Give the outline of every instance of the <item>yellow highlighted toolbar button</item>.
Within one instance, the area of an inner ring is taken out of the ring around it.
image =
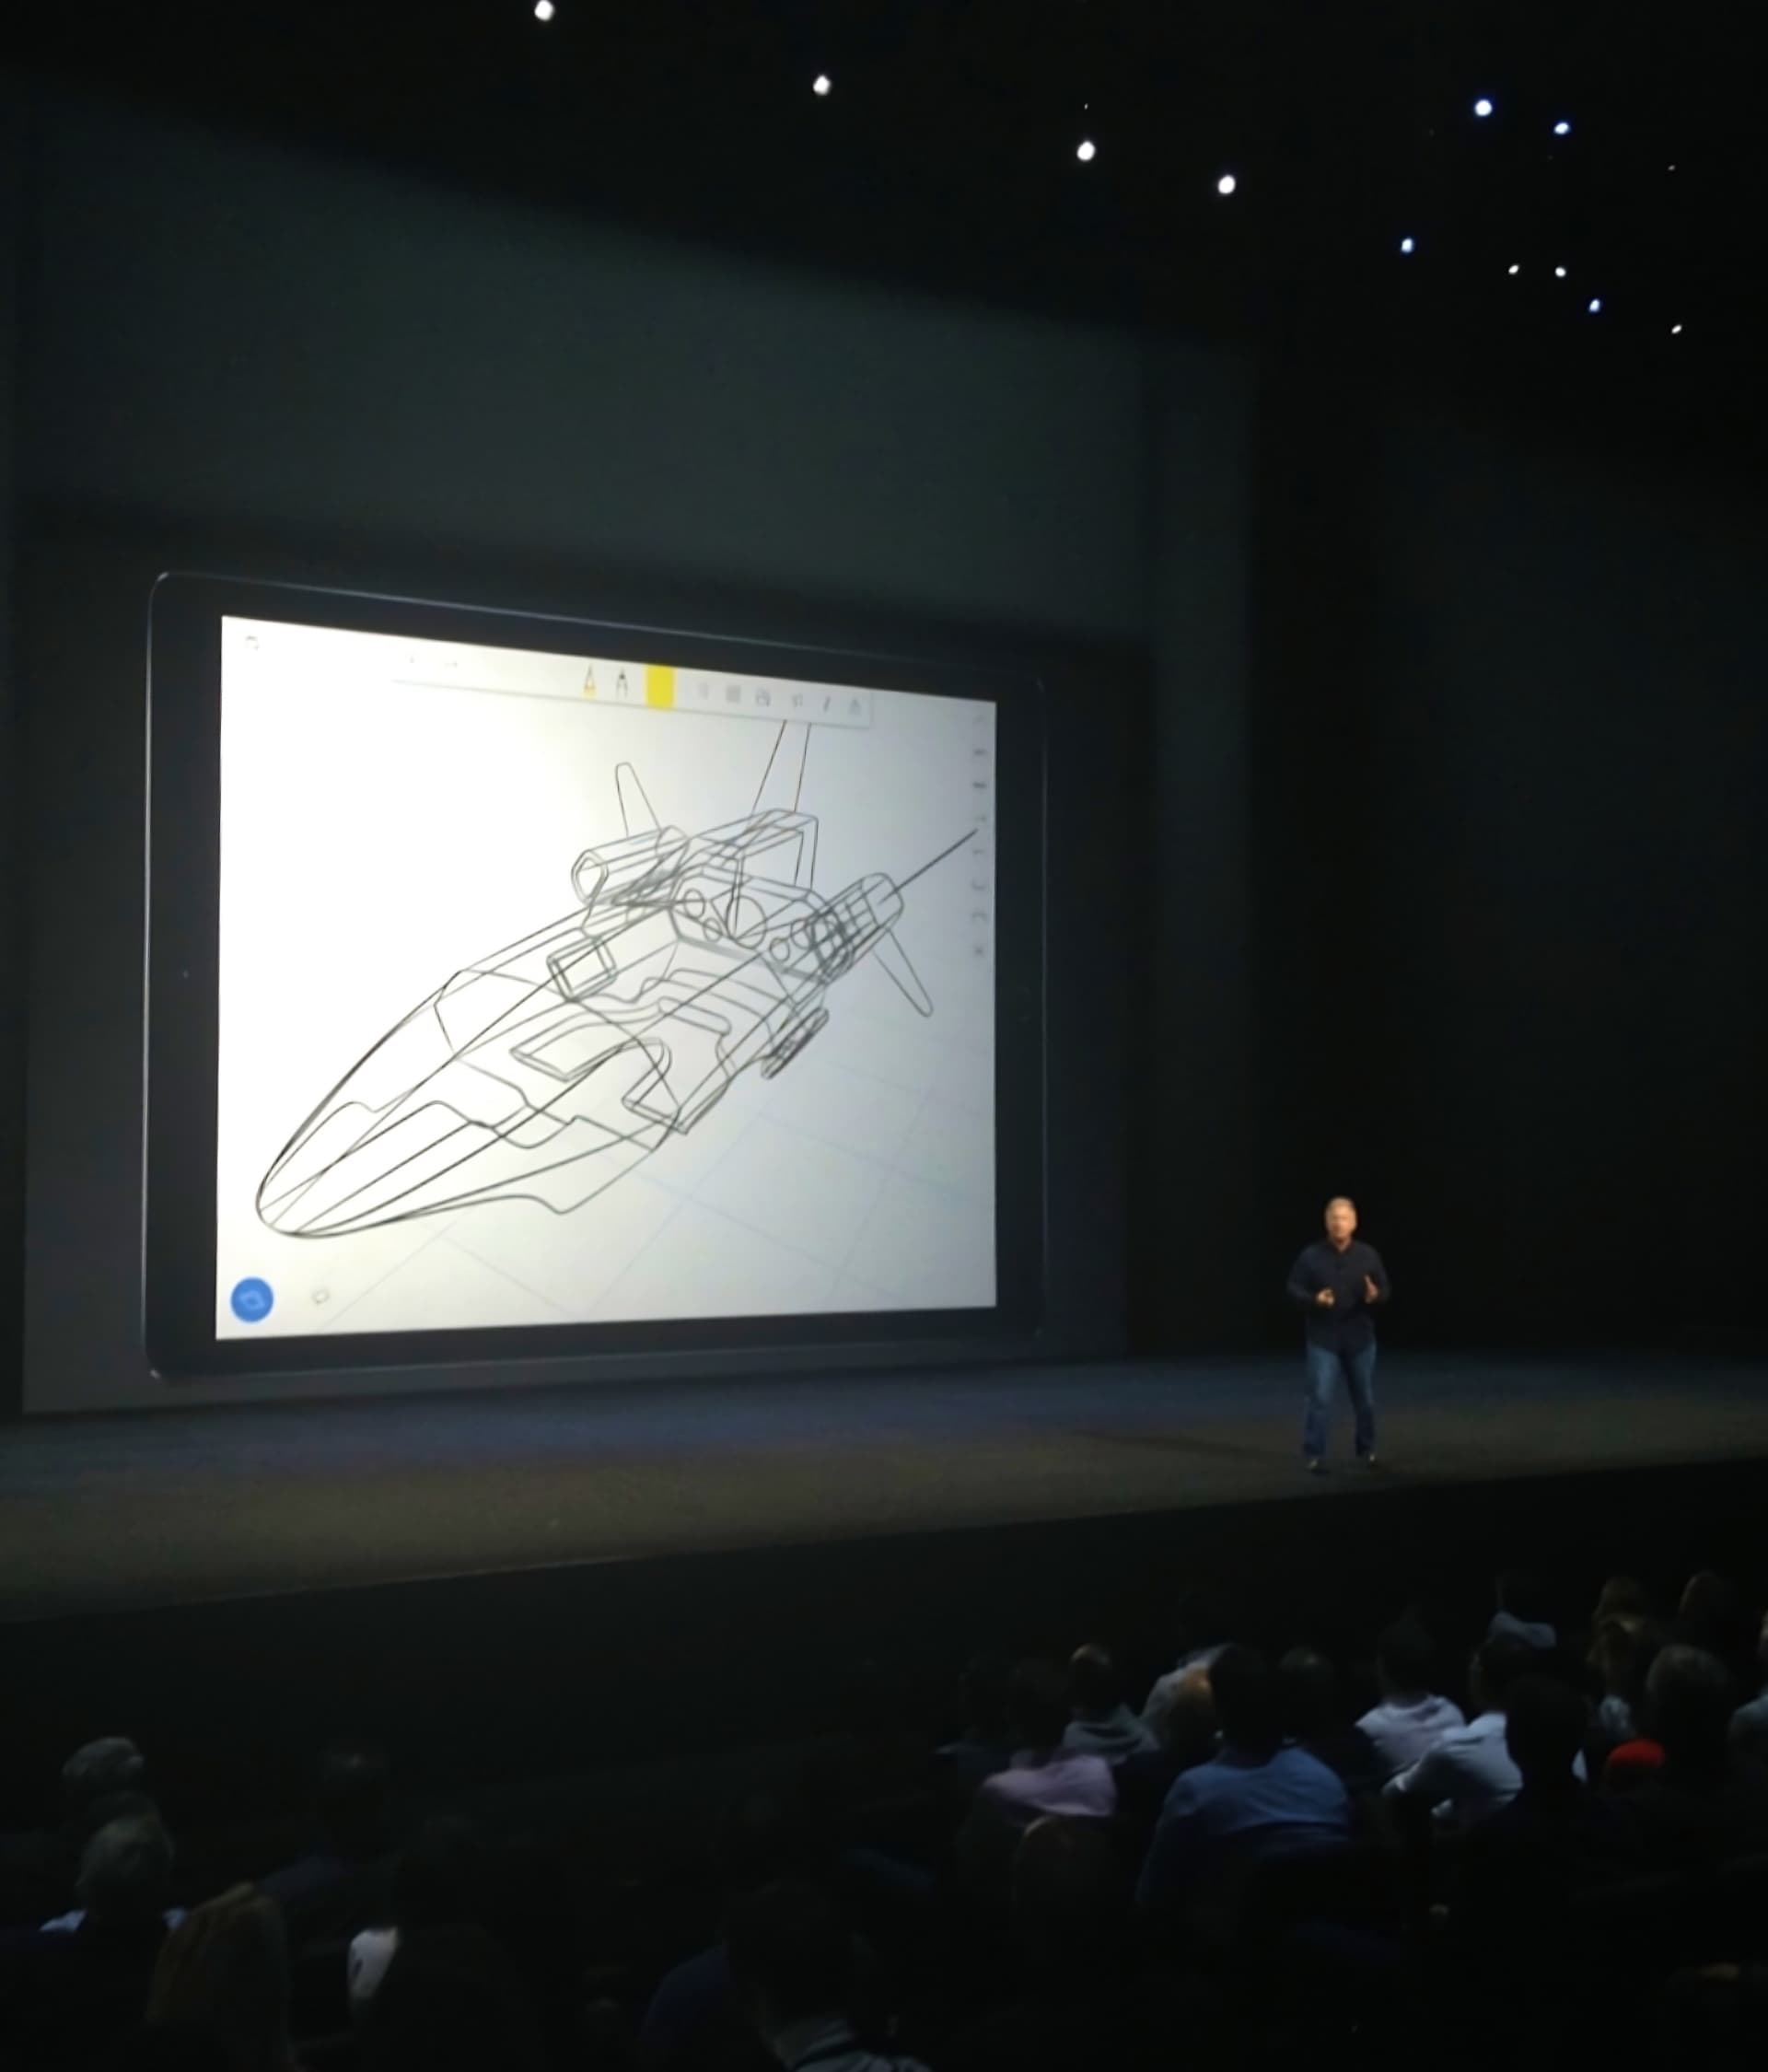
[[[646,702],[647,706],[656,709],[671,709],[675,703],[675,684],[676,671],[672,666],[647,665],[646,669]]]

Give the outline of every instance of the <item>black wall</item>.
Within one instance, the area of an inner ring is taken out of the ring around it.
[[[14,645],[14,522],[17,499],[14,465],[23,163],[21,99],[12,82],[0,73],[0,1414],[18,1400],[23,1261],[23,1065],[26,1021],[24,967],[24,845],[21,839],[17,681]]]
[[[1768,897],[1768,645],[1761,612],[1768,513],[1724,487],[1379,394],[1348,364],[1290,365],[1262,389],[1257,466],[1251,802],[1261,1256],[1278,1270],[1331,1192],[1355,1193],[1400,1288],[1389,1336],[1440,1344],[1742,1344],[1768,1343],[1759,1301],[1768,1007],[1761,975]]]

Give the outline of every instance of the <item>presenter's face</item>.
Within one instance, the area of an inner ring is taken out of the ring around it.
[[[1356,1228],[1356,1218],[1355,1211],[1348,1203],[1338,1202],[1330,1205],[1325,1214],[1325,1228],[1329,1237],[1334,1244],[1342,1246],[1349,1240]]]

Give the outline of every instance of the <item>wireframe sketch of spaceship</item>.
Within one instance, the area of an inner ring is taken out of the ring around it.
[[[580,854],[571,872],[577,910],[457,972],[386,1033],[326,1095],[278,1154],[258,1188],[258,1215],[279,1233],[317,1240],[510,1198],[538,1201],[561,1215],[579,1207],[704,1120],[745,1070],[776,1077],[829,1025],[831,987],[872,956],[920,1016],[934,1006],[896,934],[909,885],[971,839],[970,832],[901,879],[873,872],[826,896],[814,889],[818,821],[799,809],[809,728],[780,728],[753,809],[743,818],[693,834],[658,823],[631,764],[615,771],[624,835]]]

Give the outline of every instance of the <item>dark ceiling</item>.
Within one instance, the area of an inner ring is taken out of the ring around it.
[[[561,0],[543,24],[529,0],[238,0],[235,6],[145,6],[87,0],[17,13],[5,36],[15,59],[235,125],[540,199],[550,205],[898,281],[1217,335],[1502,390],[1512,402],[1747,446],[1761,414],[1754,391],[1768,293],[1764,166],[1748,9],[1704,1],[1241,0],[1238,6],[1126,0]]]

